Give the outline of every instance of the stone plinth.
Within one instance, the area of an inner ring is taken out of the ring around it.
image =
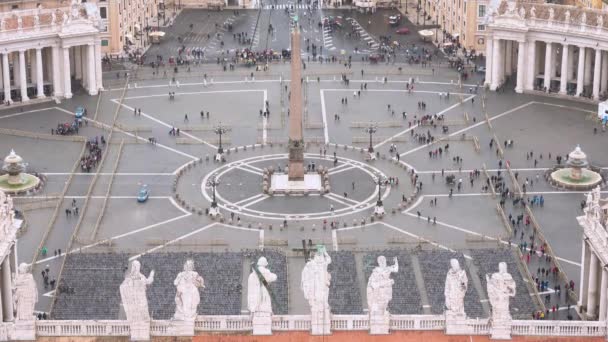
[[[445,316],[446,320],[446,328],[445,333],[449,335],[465,335],[472,334],[466,320],[466,316],[464,315],[453,314],[446,312]]]
[[[141,321],[143,322],[129,322],[131,336],[130,337],[131,341],[150,341],[150,322]]]
[[[280,174],[276,173],[271,175],[271,183],[270,190],[275,194],[297,195],[314,194],[320,194],[323,190],[321,175],[316,173],[310,174],[304,174],[301,180],[291,180],[291,167],[290,165],[289,174]]]
[[[15,340],[19,340],[32,341],[36,340],[35,320],[27,321],[21,321],[17,320],[15,323],[15,328],[13,338]]]
[[[375,335],[382,335],[389,334],[390,322],[390,313],[370,313],[370,334]]]
[[[322,311],[315,311],[311,313],[311,335],[331,335],[331,314],[329,309]]]
[[[174,320],[176,321],[171,321],[171,324],[169,328],[170,334],[174,336],[193,336],[195,335],[194,326],[194,321],[186,321]]]
[[[512,320],[492,320],[491,323],[490,334],[492,339],[511,340]]]
[[[272,335],[272,317],[270,313],[260,312],[256,312],[258,313],[253,314],[252,319],[253,335]]]

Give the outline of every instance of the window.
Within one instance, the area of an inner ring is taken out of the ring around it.
[[[19,9],[19,6],[17,5],[12,5],[11,8],[13,10]]]
[[[486,13],[486,5],[479,5],[478,8],[478,18],[482,18],[485,17]]]
[[[485,31],[485,25],[477,25],[477,30],[480,31]]]
[[[103,19],[107,19],[107,7],[100,7],[100,17]]]
[[[109,41],[106,39],[102,39],[101,42],[101,46],[107,46],[109,45]]]

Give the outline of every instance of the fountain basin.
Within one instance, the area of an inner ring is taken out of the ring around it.
[[[591,170],[587,169],[580,169],[581,174],[579,180],[571,177],[573,169],[568,167],[562,168],[552,172],[550,176],[553,181],[558,185],[567,189],[576,190],[589,190],[595,187],[602,182],[602,178],[600,174]]]
[[[26,192],[35,188],[39,185],[40,179],[32,174],[22,173],[18,176],[21,178],[21,182],[18,184],[11,184],[12,182],[9,183],[9,175],[7,174],[0,176],[0,190],[8,194],[17,194]]]

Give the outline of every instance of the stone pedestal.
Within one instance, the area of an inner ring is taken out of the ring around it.
[[[13,340],[23,340],[32,341],[36,340],[35,321],[31,320],[32,321],[15,321],[15,328],[14,333],[12,337]]]
[[[466,321],[466,315],[452,314],[446,312],[445,316],[446,320],[446,329],[445,331],[446,335],[463,335],[472,333],[468,328]]]
[[[311,313],[311,335],[327,335],[331,334],[331,316],[329,309],[322,311],[315,311]]]
[[[149,321],[147,322],[129,322],[131,337],[130,335],[130,340],[133,341],[149,341],[150,339],[150,323]]]
[[[491,321],[491,326],[490,331],[491,335],[491,339],[495,339],[510,340],[511,338],[511,334],[512,320],[497,320],[495,321]]]
[[[272,335],[272,317],[270,313],[266,313],[258,312],[259,313],[254,313],[252,317],[253,335]]]
[[[374,211],[374,215],[379,216],[383,216],[385,214],[385,210],[383,206],[376,205]]]
[[[375,335],[380,335],[389,334],[390,322],[390,313],[370,313],[370,334]]]
[[[20,185],[24,182],[23,181],[20,174],[9,174],[8,177],[8,183],[11,185]]]
[[[194,326],[194,321],[184,321],[174,320],[176,321],[171,321],[171,324],[169,328],[170,334],[173,336],[193,336],[195,335]]]
[[[220,210],[219,206],[215,206],[215,207],[212,206],[209,210],[209,216],[213,217],[214,218],[220,215]]]

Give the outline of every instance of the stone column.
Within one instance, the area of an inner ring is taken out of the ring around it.
[[[53,92],[53,96],[57,98],[63,96],[63,86],[61,80],[62,76],[59,57],[60,53],[60,48],[57,46],[52,46],[52,74]]]
[[[601,93],[605,93],[608,89],[608,53],[606,52],[602,52],[601,74],[600,79],[600,91]]]
[[[536,79],[536,62],[535,64],[536,56],[536,41],[531,41],[527,43],[528,45],[528,49],[527,56],[528,66],[526,74],[525,83],[525,90],[534,90],[534,83]]]
[[[599,100],[600,91],[601,59],[601,52],[603,52],[599,49],[596,49],[595,52],[594,68],[593,77],[593,99],[595,100]]]
[[[10,70],[8,57],[8,53],[4,53],[2,56],[3,72],[4,95],[5,101],[7,101],[12,102],[11,95],[10,73]]]
[[[88,78],[87,76],[89,95],[98,95],[96,76],[96,72],[94,46],[92,43],[87,46],[88,50],[87,52],[88,72]]]
[[[581,263],[580,280],[578,285],[579,293],[577,305],[580,307],[586,305],[588,293],[588,277],[589,273],[590,253],[590,249],[587,245],[586,239],[582,241]]]
[[[585,63],[585,47],[579,47],[578,67],[577,74],[577,87],[576,96],[580,96],[582,94],[583,90],[584,83]]]
[[[568,69],[569,67],[569,72],[568,79],[573,80],[575,80],[576,74],[577,69],[575,67],[574,62],[575,64],[574,51],[574,46],[573,48],[569,48],[568,51],[569,57],[568,55],[569,64]]]
[[[103,89],[103,85],[102,64],[101,59],[102,61],[101,50],[101,42],[100,40],[96,40],[95,45],[95,55],[94,59],[96,68],[96,88],[98,91]]]
[[[12,280],[12,275],[10,262],[8,254],[2,262],[2,294],[3,302],[2,300],[4,316],[4,321],[13,321],[14,319],[13,313]]]
[[[584,80],[584,85],[586,86],[591,85],[592,77],[592,57],[591,53],[586,53],[584,63],[585,63]]]
[[[517,81],[515,91],[522,94],[524,85],[524,76],[526,72],[525,63],[525,41],[520,41],[518,47],[517,77]]]
[[[16,89],[21,87],[20,86],[20,82],[19,71],[20,70],[19,63],[19,52],[12,52],[10,56],[11,60],[13,64],[13,75],[12,73],[13,79],[13,83]]]
[[[547,41],[546,46],[545,56],[544,75],[544,88],[545,86],[547,92],[549,92],[551,83],[552,71],[551,73],[552,67],[552,43]]]
[[[500,58],[500,46],[501,42],[500,39],[495,39],[493,44],[492,63],[492,82],[490,88],[492,90],[496,90],[500,84],[499,83],[499,68],[501,67],[499,58]]]
[[[596,312],[597,299],[598,265],[599,264],[597,256],[592,251],[590,256],[589,279],[588,289],[587,312],[588,316],[595,316]]]
[[[31,49],[26,51],[26,61],[30,61],[30,75],[31,83],[35,83],[37,78],[37,62],[35,54],[35,50],[36,49],[32,50]]]
[[[608,288],[608,271],[603,267],[601,267],[601,271],[602,273],[600,286],[599,293],[600,301],[599,320],[602,321],[606,320],[607,302],[608,298],[606,296],[606,292]]]
[[[44,86],[43,67],[42,52],[42,48],[37,48],[36,51],[36,65],[37,87],[37,97],[39,98],[43,98],[45,97],[44,92]]]
[[[561,72],[560,85],[560,89],[559,93],[562,94],[566,94],[567,92],[567,86],[569,69],[569,45],[567,44],[563,44],[562,47],[562,51]]]
[[[494,41],[490,36],[486,41],[486,62],[485,81],[485,85],[490,85],[491,87],[493,74],[493,46]]]
[[[25,50],[20,50],[19,53],[19,69],[20,85],[20,89],[22,102],[24,102],[29,101],[29,97],[27,95],[27,84],[26,69],[25,54]]]
[[[63,71],[64,89],[64,97],[67,99],[71,98],[73,94],[72,95],[71,88],[71,79],[70,52],[70,47],[64,47],[63,50],[63,57],[64,63],[63,67],[64,73]]]

